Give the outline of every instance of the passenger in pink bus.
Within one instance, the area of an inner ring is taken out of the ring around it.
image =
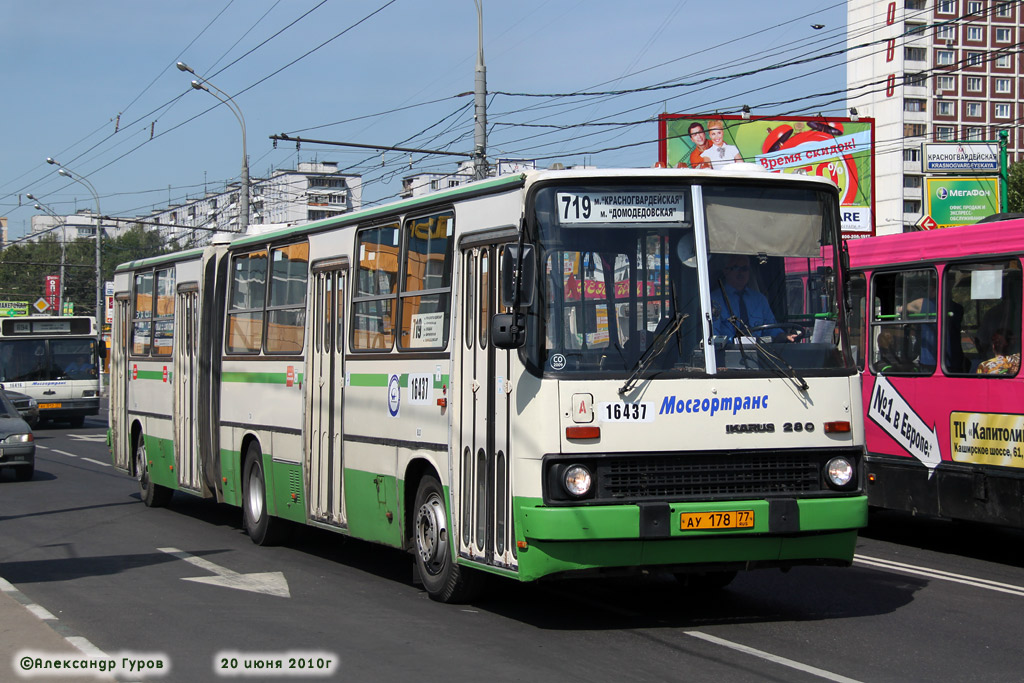
[[[988,357],[994,352],[994,346],[992,338],[996,330],[1011,330],[1020,328],[1021,312],[1020,302],[1014,295],[1014,291],[1011,286],[1008,296],[990,308],[983,316],[977,332],[976,344],[982,357]],[[1019,342],[1015,339],[1010,339],[1010,351],[1019,351]]]
[[[876,358],[872,368],[877,372],[885,372],[898,369],[901,364],[899,356],[898,345],[892,330],[882,329],[879,333],[876,339]]]
[[[1009,353],[1013,337],[1009,329],[1001,328],[992,332],[991,341],[994,357],[979,364],[977,374],[1017,375],[1020,365],[1020,353]]]

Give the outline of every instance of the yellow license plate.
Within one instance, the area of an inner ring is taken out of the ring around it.
[[[680,522],[680,530],[687,531],[753,528],[755,518],[753,509],[733,511],[686,513],[681,513]]]
[[[38,406],[39,409],[53,409],[60,408],[63,404],[59,403],[39,403]]]

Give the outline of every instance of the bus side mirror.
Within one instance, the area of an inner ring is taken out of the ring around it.
[[[504,249],[501,261],[501,304],[505,307],[514,307],[516,300],[516,289],[518,288],[518,304],[522,309],[532,305],[535,291],[535,280],[536,266],[534,249],[532,245],[522,245],[521,273],[517,273],[519,250],[519,245],[507,245]]]
[[[513,349],[522,347],[526,340],[526,315],[520,312],[495,314],[491,319],[491,327],[490,332],[492,344],[498,349]]]
[[[107,356],[107,348],[105,343],[98,344],[98,354],[100,359],[105,359]]]

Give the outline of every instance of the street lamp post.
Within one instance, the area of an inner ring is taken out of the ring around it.
[[[249,170],[247,158],[246,131],[244,117],[240,108],[232,97],[198,74],[186,64],[179,61],[175,64],[179,71],[192,73],[199,80],[192,80],[191,85],[194,89],[206,91],[228,107],[236,117],[241,126],[243,155],[242,160],[239,216],[240,232],[246,232],[249,222]]]
[[[103,311],[103,286],[101,266],[101,242],[102,230],[101,219],[102,215],[99,197],[93,185],[85,178],[77,174],[73,174],[51,157],[47,157],[47,163],[58,166],[58,173],[62,176],[84,185],[92,194],[96,204],[95,265],[96,272],[95,313],[98,333],[100,337],[103,323],[105,319]]]
[[[27,193],[27,198],[35,202],[34,207],[37,211],[43,211],[59,222],[62,231],[61,240],[61,257],[59,271],[58,306],[57,316],[63,315],[64,305],[65,277],[66,249],[66,218],[60,216],[54,211],[35,197],[32,193]]]

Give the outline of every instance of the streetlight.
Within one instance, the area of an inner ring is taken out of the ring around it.
[[[97,328],[98,336],[102,338],[101,330],[104,321],[103,306],[103,287],[101,267],[101,237],[102,233],[100,201],[94,186],[85,178],[77,174],[73,174],[51,157],[46,158],[47,164],[57,165],[59,174],[85,186],[93,196],[96,204],[96,231],[95,258],[96,280],[96,301],[95,314],[97,321]]]
[[[66,251],[66,218],[59,215],[49,207],[36,198],[32,193],[27,193],[27,198],[35,202],[34,207],[37,211],[43,211],[59,222],[62,231],[61,242],[61,257],[59,274],[58,307],[57,316],[63,315],[64,305],[65,273]]]
[[[199,80],[191,80],[192,88],[208,92],[222,103],[228,106],[241,125],[243,154],[241,172],[241,183],[239,215],[240,228],[243,233],[247,230],[249,222],[249,170],[247,158],[246,131],[244,117],[240,108],[230,95],[218,88],[209,81],[196,73],[193,69],[179,60],[175,65],[179,71],[191,73]]]

